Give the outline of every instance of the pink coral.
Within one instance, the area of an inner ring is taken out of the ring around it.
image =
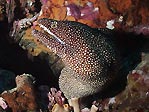
[[[8,107],[6,103],[5,104],[5,100],[1,97],[0,98],[0,106],[4,109],[6,109]]]
[[[74,4],[71,4],[67,5],[67,15],[71,15],[72,16],[76,19],[80,19],[81,15],[81,12],[79,6],[78,6]]]
[[[70,15],[74,17],[76,19],[80,19],[93,20],[97,18],[98,12],[98,7],[95,8],[92,2],[88,2],[87,4],[83,6],[79,6],[74,4],[70,4],[66,5],[67,9],[67,15],[69,15],[70,17]]]
[[[41,0],[41,2],[43,5],[47,3],[49,1],[47,0]]]
[[[57,89],[55,88],[51,88],[50,92],[48,93],[48,97],[50,102],[49,103],[49,108],[50,108],[55,104],[57,103],[58,104],[62,106],[63,105],[64,105],[65,98],[63,97],[62,96],[62,92],[61,91],[57,91]]]
[[[149,35],[149,25],[138,25],[134,27],[130,30],[133,32],[137,34]]]
[[[98,10],[98,7],[95,8],[92,2],[88,2],[85,6],[80,8],[81,14],[81,19],[93,20],[97,18],[99,8]]]

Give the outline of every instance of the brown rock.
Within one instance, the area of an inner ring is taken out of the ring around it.
[[[123,13],[129,10],[132,5],[132,0],[109,0],[108,4],[109,4],[111,10],[115,11],[113,12]]]
[[[37,109],[37,105],[35,101],[35,92],[33,84],[33,80],[34,81],[32,76],[28,74],[22,74],[24,75],[17,76],[16,79],[16,83],[17,87],[8,91],[4,91],[1,95],[5,100],[8,104],[8,105],[12,110],[14,112],[31,111],[35,111]]]

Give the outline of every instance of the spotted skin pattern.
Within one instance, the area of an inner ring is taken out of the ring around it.
[[[65,66],[61,72],[61,74],[59,78],[59,86],[61,90],[68,99],[73,98],[78,98],[94,94],[101,91],[108,86],[116,76],[117,70],[118,62],[118,58],[117,51],[111,38],[106,35],[105,35],[107,30],[95,29],[81,23],[70,21],[60,21],[44,18],[38,20],[38,24],[45,32],[37,31],[38,30],[33,30],[33,35],[39,39],[42,43],[61,57],[65,65]],[[52,35],[52,37],[50,36],[48,35]]]

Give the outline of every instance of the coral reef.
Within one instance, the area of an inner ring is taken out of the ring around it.
[[[56,88],[51,88],[50,90],[48,86],[40,86],[40,91],[33,88],[35,79],[32,76],[27,74],[22,74],[24,75],[17,76],[16,79],[16,83],[17,87],[13,89],[6,91],[3,92],[0,96],[1,96],[0,101],[0,106],[5,110],[9,112],[11,108],[13,112],[15,112],[19,110],[24,111],[31,111],[29,110],[36,111],[41,111],[64,112],[68,112],[72,111],[72,108],[65,102],[66,100],[62,94],[60,90],[59,92]],[[112,112],[118,111],[119,112],[124,112],[122,111],[128,112],[132,111],[132,112],[136,111],[143,112],[148,111],[149,107],[148,103],[149,99],[149,94],[148,96],[149,88],[148,84],[149,78],[149,70],[148,53],[147,55],[143,54],[142,57],[142,61],[127,77],[127,84],[126,88],[122,92],[115,96],[114,97],[96,101],[94,101],[92,106],[91,109],[85,108],[82,109],[81,112],[94,112],[98,111],[107,112],[109,111]],[[72,99],[71,103],[73,103],[74,108],[78,109],[77,105],[76,104],[76,99]],[[42,93],[42,98],[45,100],[40,100],[42,99],[38,96],[41,96]],[[47,103],[43,103],[46,99]],[[45,108],[41,107],[45,106]],[[3,111],[1,108],[0,110]]]
[[[5,70],[0,69],[0,93],[0,111],[12,112],[23,111],[28,111],[43,112],[47,111],[58,112],[69,112],[74,110],[84,112],[94,112],[98,111],[107,112],[145,112],[149,110],[149,75],[148,77],[149,72],[148,51],[149,53],[148,44],[142,43],[145,50],[141,61],[134,70],[133,63],[128,63],[128,59],[130,60],[137,59],[137,54],[133,57],[131,59],[127,58],[123,61],[127,70],[128,65],[132,66],[133,71],[129,70],[131,72],[123,77],[127,77],[127,83],[125,88],[121,92],[116,88],[108,91],[109,96],[105,98],[102,97],[104,93],[96,98],[92,98],[93,103],[87,102],[91,105],[82,105],[84,104],[77,105],[82,101],[74,99],[67,101],[62,92],[58,89],[58,78],[61,71],[65,66],[61,58],[50,49],[46,48],[40,41],[32,36],[32,29],[36,29],[43,32],[43,31],[38,25],[37,21],[42,18],[45,18],[66,21],[64,20],[79,22],[87,25],[93,28],[108,28],[113,30],[111,31],[129,32],[133,33],[135,38],[140,37],[140,43],[145,38],[146,43],[148,41],[149,31],[149,7],[148,0],[78,0],[11,0],[0,0],[0,36],[1,34],[0,43],[0,68],[4,68]],[[132,53],[134,47],[141,49],[140,44],[135,44],[131,41],[128,40],[127,43],[123,42],[117,42],[121,45],[126,45],[127,47],[122,49],[122,51],[128,51],[128,55]],[[14,74],[10,72],[5,72],[8,70],[14,72],[17,74],[28,73],[33,73],[35,80],[31,75],[25,74],[18,76]],[[127,35],[117,35],[120,40],[122,36],[128,36]],[[16,88],[14,88],[15,84],[15,75],[16,77]],[[111,35],[112,34],[107,32],[103,34]],[[37,84],[33,83],[36,79]],[[119,77],[120,83],[122,77]],[[117,93],[113,95],[113,91]],[[7,50],[8,47],[12,49]],[[41,62],[47,63],[45,65]],[[124,52],[123,56],[126,56]],[[81,105],[81,109],[78,107]],[[37,90],[34,86],[38,88]],[[131,47],[128,45],[131,44]],[[68,105],[69,101],[70,105]]]
[[[14,20],[22,19],[26,17],[30,17],[34,14],[36,14],[36,12],[40,9],[36,8],[39,6],[40,8],[40,4],[39,1],[31,0],[7,0],[4,2],[8,3],[6,4],[6,8],[5,12],[7,15],[8,21],[9,23],[14,22]]]
[[[29,5],[22,5],[23,10],[27,9],[29,14],[24,15],[27,18],[15,21],[10,33],[10,36],[13,36],[13,38],[22,48],[27,50],[28,52],[34,56],[42,55],[42,54],[46,55],[47,53],[50,54],[47,58],[49,59],[49,65],[52,69],[54,73],[59,74],[62,68],[63,68],[62,61],[51,51],[44,46],[38,42],[37,41],[39,40],[34,39],[31,34],[31,29],[29,28],[30,24],[33,24],[33,28],[40,29],[38,26],[36,26],[37,23],[32,21],[33,19],[32,18],[34,14],[39,14],[39,16],[37,20],[41,18],[47,18],[60,20],[77,21],[88,25],[92,27],[98,28],[101,27],[105,27],[113,29],[113,28],[118,29],[123,29],[124,31],[133,32],[138,34],[138,32],[148,35],[148,25],[143,25],[147,23],[148,23],[148,19],[144,19],[148,17],[147,13],[143,13],[148,11],[147,4],[143,4],[147,1],[142,1],[138,0],[137,2],[134,2],[130,0],[126,1],[111,1],[113,0],[105,1],[97,1],[99,0],[93,1],[86,1],[88,0],[82,1],[67,1],[63,0],[58,2],[47,0],[41,0],[41,4],[40,3],[36,1],[30,2],[19,2],[22,4],[27,4],[31,2],[32,6],[34,10],[32,10],[28,7],[27,6]],[[144,10],[142,15],[143,17],[138,16],[138,11],[134,11],[137,13],[132,13],[132,12],[135,8],[138,10]],[[130,25],[128,21],[132,21],[134,25]],[[141,18],[145,18],[141,20],[141,21],[135,18],[137,17],[140,19]],[[24,27],[22,30],[22,26],[26,26],[25,30]],[[145,5],[145,9],[141,8]],[[143,24],[140,28],[140,26],[137,26],[141,24]],[[42,3],[42,7],[41,8],[39,7]],[[39,13],[40,10],[40,15]],[[128,17],[131,16],[133,17]]]
[[[134,1],[132,0],[125,0],[127,1],[120,0],[114,1],[116,0],[109,0],[105,1],[95,0],[88,1],[88,0],[79,1],[75,1],[67,0],[69,1],[62,0],[61,2],[49,1],[48,0],[42,2],[43,6],[42,7],[42,11],[41,18],[45,17],[46,18],[61,20],[65,20],[76,21],[84,23],[92,27],[105,27],[107,21],[112,20],[112,19],[115,20],[115,26],[119,28],[123,27],[126,28],[134,26],[140,24],[144,24],[148,23],[149,20],[146,18],[149,16],[147,12],[149,11],[148,5],[146,0],[141,1],[141,0]],[[121,16],[123,17],[123,21],[119,21],[119,19]]]

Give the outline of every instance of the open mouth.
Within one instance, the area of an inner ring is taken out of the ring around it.
[[[58,42],[64,45],[66,43],[63,41],[49,30],[48,28],[41,24],[38,24],[40,27],[41,28],[50,35]]]

